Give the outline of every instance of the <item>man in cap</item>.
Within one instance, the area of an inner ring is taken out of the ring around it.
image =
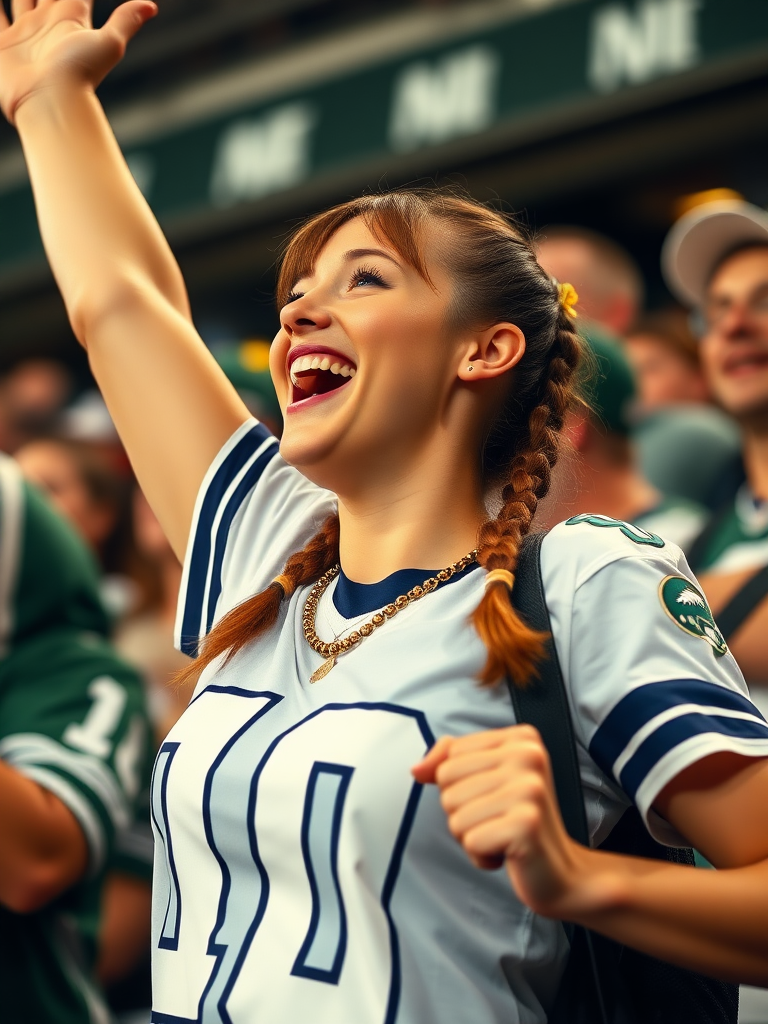
[[[719,404],[741,427],[745,481],[714,518],[703,539],[694,549],[691,566],[698,572],[715,614],[723,610],[751,577],[768,564],[768,213],[747,203],[734,200],[708,204],[686,214],[673,226],[662,251],[662,268],[669,287],[678,298],[696,311],[701,321],[701,361],[712,392]],[[753,699],[765,714],[768,710],[768,600],[758,599],[747,618],[733,632],[731,647],[751,687]]]

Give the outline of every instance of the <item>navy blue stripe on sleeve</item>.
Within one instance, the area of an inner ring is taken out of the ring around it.
[[[214,548],[211,578],[207,602],[207,611],[205,621],[205,633],[209,632],[212,626],[217,603],[222,587],[222,568],[230,526],[245,497],[258,482],[266,466],[277,453],[277,444],[264,451],[246,472],[230,498],[222,515],[217,532]]]
[[[235,479],[265,444],[271,441],[246,475],[249,480],[248,489],[238,485],[235,492],[238,496],[238,508],[250,488],[255,485],[269,461],[278,453],[278,442],[262,424],[255,424],[236,444],[219,466],[210,482],[202,503],[196,524],[187,580],[181,631],[181,651],[195,657],[204,622],[209,623],[209,615],[206,611],[211,605],[207,583],[215,543],[217,547],[223,531],[224,540],[237,508],[231,508],[235,495],[229,501],[214,539],[213,532],[214,522],[227,490]],[[210,589],[216,588],[216,598],[221,591],[221,581],[212,576]],[[258,465],[258,472],[252,472]]]
[[[683,679],[649,683],[638,687],[621,699],[601,724],[590,743],[590,754],[605,773],[611,775],[614,764],[640,729],[659,714],[681,704],[691,704],[708,707],[715,707],[760,717],[760,713],[750,701],[739,693],[717,684],[697,679]]]
[[[640,786],[653,767],[671,750],[694,736],[713,733],[745,740],[761,740],[768,743],[768,724],[741,718],[725,717],[704,713],[688,713],[665,723],[642,742],[620,773],[618,781],[629,797],[634,800]]]

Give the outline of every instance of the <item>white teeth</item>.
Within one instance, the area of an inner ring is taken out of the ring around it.
[[[290,370],[290,377],[293,385],[299,385],[297,374],[312,370],[328,371],[346,378],[350,378],[356,375],[356,369],[352,366],[339,360],[332,362],[330,357],[318,354],[319,355],[304,355],[294,360]]]

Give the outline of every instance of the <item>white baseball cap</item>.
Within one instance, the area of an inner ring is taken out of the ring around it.
[[[751,243],[768,245],[768,212],[756,206],[739,200],[722,200],[701,205],[686,213],[673,225],[664,242],[661,255],[661,266],[666,283],[675,296],[686,305],[698,307],[704,303],[707,285],[718,265],[730,252]]]

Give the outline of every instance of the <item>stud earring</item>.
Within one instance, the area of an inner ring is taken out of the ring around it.
[[[467,369],[468,369],[468,372],[472,372],[474,370],[474,366],[470,364]]]

